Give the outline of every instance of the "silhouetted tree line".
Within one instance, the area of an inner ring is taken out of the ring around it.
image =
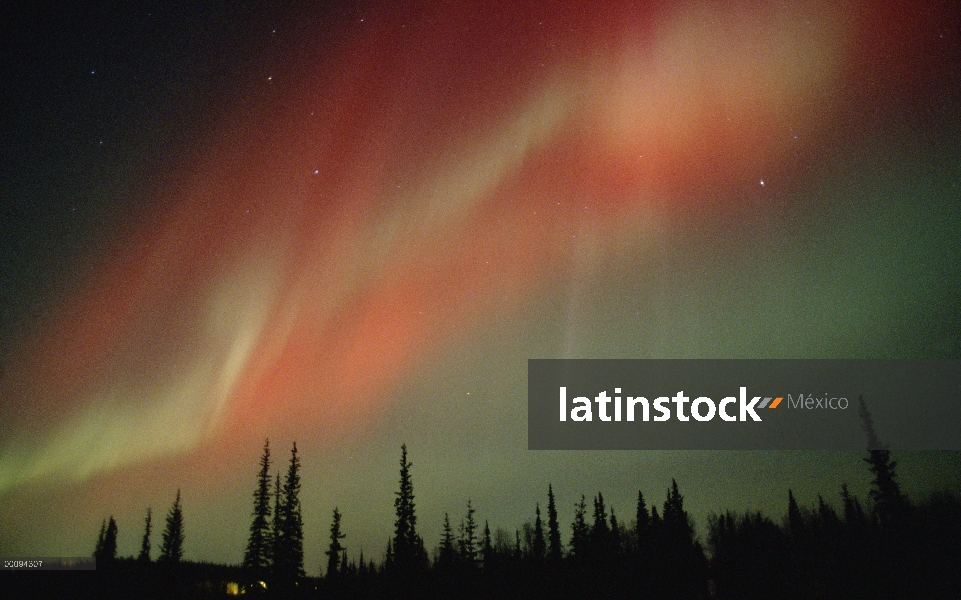
[[[914,505],[903,495],[897,482],[896,465],[887,446],[879,441],[863,399],[859,399],[861,419],[868,439],[868,454],[864,459],[873,475],[867,509],[845,484],[840,485],[840,511],[819,496],[816,506],[801,509],[790,489],[787,495],[787,517],[779,524],[759,513],[710,515],[708,545],[712,557],[710,571],[716,597],[738,599],[805,599],[809,598],[932,599],[961,598],[961,499],[946,492],[934,492],[926,501]]]
[[[117,524],[112,516],[102,524],[94,550],[99,570],[110,577],[94,579],[87,590],[70,587],[73,597],[199,598],[241,594],[273,598],[568,598],[733,599],[961,598],[961,499],[942,491],[915,505],[900,490],[891,451],[876,437],[870,415],[861,401],[861,413],[869,448],[865,461],[873,477],[868,502],[864,504],[841,484],[838,509],[819,495],[815,505],[800,507],[792,490],[787,490],[786,514],[778,521],[759,512],[711,514],[704,549],[698,539],[677,482],[672,480],[662,504],[649,503],[640,490],[629,522],[618,516],[600,491],[589,500],[583,494],[575,504],[573,521],[566,527],[559,524],[554,486],[548,485],[545,512],[536,501],[531,518],[513,532],[477,519],[477,510],[469,498],[455,528],[446,512],[440,537],[430,553],[418,532],[412,474],[406,446],[402,445],[394,526],[380,563],[362,553],[349,555],[339,509],[333,509],[325,572],[321,578],[306,578],[303,559],[303,528],[300,505],[300,464],[295,443],[283,480],[279,471],[272,478],[269,440],[265,443],[253,498],[252,518],[242,565],[233,567],[183,561],[184,522],[179,489],[166,519],[158,562],[151,562],[151,512],[148,508],[139,557],[117,558]]]
[[[548,484],[546,525],[539,501],[534,506],[533,518],[512,532],[484,523],[482,534],[470,499],[456,530],[445,512],[441,535],[428,561],[422,540],[414,531],[413,493],[406,447],[402,447],[401,478],[394,537],[388,544],[385,563],[378,565],[362,556],[351,562],[343,545],[339,511],[335,510],[328,556],[337,556],[320,583],[320,596],[336,598],[453,597],[540,598],[762,599],[840,598],[961,598],[961,499],[943,491],[914,506],[900,490],[891,451],[877,439],[869,411],[860,399],[861,417],[868,440],[868,453],[864,460],[873,476],[867,505],[841,485],[839,510],[819,495],[816,506],[800,507],[791,489],[787,491],[787,513],[779,523],[760,513],[709,515],[706,550],[699,542],[676,480],[672,480],[660,510],[639,491],[633,519],[625,524],[599,491],[590,501],[583,494],[575,505],[574,519],[566,533],[558,522],[554,489]]]

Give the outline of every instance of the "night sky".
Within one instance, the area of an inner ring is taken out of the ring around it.
[[[347,553],[381,559],[391,528],[401,443],[410,450],[419,529],[430,549],[437,543],[445,511],[458,523],[469,497],[480,520],[514,532],[555,487],[566,542],[575,501],[601,491],[623,520],[632,518],[637,489],[659,504],[674,476],[702,533],[708,511],[758,509],[780,517],[790,487],[802,503],[836,499],[843,481],[865,501],[870,479],[860,454],[808,452],[552,452],[527,450],[527,358],[960,358],[961,342],[961,10],[956,2],[533,2],[500,2],[190,3],[126,2],[121,13],[76,3],[3,9],[0,156],[0,555],[89,556],[104,517],[118,519],[120,555],[137,552],[147,507],[154,509],[154,557],[165,512],[182,489],[188,559],[238,563],[246,541],[259,453],[269,436],[276,465],[284,469],[292,441],[301,451],[307,572],[317,574],[335,505],[344,515]],[[901,483],[915,501],[937,488],[961,491],[961,453],[898,453]]]

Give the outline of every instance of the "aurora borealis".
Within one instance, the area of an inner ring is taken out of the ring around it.
[[[482,519],[513,530],[554,483],[565,520],[576,497],[599,489],[626,515],[638,487],[657,500],[675,476],[697,516],[729,506],[781,511],[788,486],[808,501],[847,482],[863,497],[869,480],[857,457],[843,454],[529,452],[526,448],[526,359],[536,357],[896,357],[959,357],[961,239],[961,11],[951,3],[812,2],[463,2],[297,4],[240,11],[216,3],[179,12],[143,4],[118,15],[26,13],[8,25],[18,58],[4,120],[2,352],[0,378],[0,554],[89,555],[101,518],[117,515],[121,554],[133,553],[147,506],[159,515],[183,489],[189,558],[237,562],[243,549],[258,453],[269,436],[279,462],[296,439],[303,460],[307,566],[314,573],[333,506],[344,512],[347,548],[377,557],[387,541],[400,442],[409,446],[424,538],[433,545],[443,512],[459,513],[469,496]],[[961,459],[955,454],[916,454],[901,459],[907,492],[959,486]]]

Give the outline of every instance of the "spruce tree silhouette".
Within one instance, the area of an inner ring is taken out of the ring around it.
[[[93,555],[95,558],[99,559],[102,555],[104,543],[106,532],[106,528],[107,524],[106,519],[104,519],[99,533],[98,538]]]
[[[561,562],[563,551],[555,500],[551,484],[549,484],[548,505],[548,557],[553,563]]]
[[[676,534],[684,536],[691,536],[690,525],[687,514],[683,506],[683,497],[679,492],[678,486],[676,480],[672,479],[672,484],[668,491],[663,507],[662,519],[666,527],[672,528],[676,529]]]
[[[151,560],[150,556],[151,550],[151,543],[150,538],[152,530],[152,517],[151,510],[148,506],[147,514],[145,520],[145,531],[142,540],[141,548],[137,560],[142,563],[149,563]]]
[[[257,487],[253,494],[254,504],[252,515],[253,519],[251,524],[243,561],[243,566],[255,581],[262,580],[266,577],[271,557],[271,531],[270,527],[271,509],[270,503],[271,497],[270,458],[269,439],[265,441],[257,479]]]
[[[445,512],[443,528],[439,546],[438,561],[438,566],[442,569],[449,569],[456,561],[456,550],[451,525],[450,526],[449,514]]]
[[[834,508],[823,499],[823,497],[819,492],[818,497],[818,506],[817,510],[820,523],[823,529],[825,529],[832,533],[837,532],[840,522],[837,513]]]
[[[905,511],[907,507],[907,501],[901,492],[896,479],[896,461],[892,459],[887,445],[881,442],[875,431],[873,419],[862,396],[859,394],[859,415],[862,421],[862,426],[868,439],[868,456],[863,459],[869,466],[870,471],[873,475],[872,484],[869,494],[874,503],[875,516],[882,528],[894,526],[903,520]]]
[[[610,533],[609,542],[610,550],[613,555],[617,555],[620,552],[622,536],[621,527],[615,515],[614,507],[610,506]]]
[[[664,503],[660,529],[660,551],[666,560],[661,563],[664,567],[662,580],[668,594],[678,598],[694,598],[703,593],[706,582],[706,563],[701,545],[695,541],[693,527],[690,518],[683,505],[683,497],[680,493],[676,482],[673,478]]]
[[[850,494],[847,483],[845,481],[841,486],[841,496],[843,509],[844,521],[846,525],[853,525],[857,520],[855,505],[856,498]]]
[[[271,526],[269,542],[270,566],[272,575],[276,573],[278,566],[278,557],[280,554],[278,547],[280,543],[283,526],[282,495],[282,487],[279,469],[276,474],[273,494],[274,498],[273,515]]]
[[[788,489],[788,520],[789,530],[792,536],[796,537],[800,536],[803,528],[803,522],[799,507],[791,489]]]
[[[683,506],[683,497],[679,492],[676,480],[672,479],[672,484],[668,491],[663,507],[662,518],[662,528],[668,552],[676,554],[678,558],[687,552],[693,542],[693,528],[688,515]]]
[[[611,559],[610,544],[610,530],[608,522],[607,512],[602,493],[599,492],[594,500],[593,524],[590,531],[590,553],[597,563],[604,564]]]
[[[368,573],[368,567],[365,560],[362,548],[359,554],[359,558],[358,562],[359,566],[358,571],[358,576],[359,580],[364,581],[367,579]]]
[[[182,561],[184,551],[183,547],[185,539],[184,530],[183,513],[181,503],[181,491],[178,489],[175,501],[168,514],[166,520],[165,529],[162,535],[162,543],[160,556],[158,561],[168,565],[176,565]]]
[[[472,506],[470,498],[468,500],[466,517],[462,522],[460,528],[460,537],[459,544],[462,561],[465,566],[469,569],[475,568],[477,563],[477,555],[476,522],[474,518],[476,511]]]
[[[485,520],[484,536],[482,546],[482,555],[483,567],[486,572],[492,572],[494,568],[494,549],[492,543],[491,534],[488,521]]]
[[[338,571],[338,563],[341,553],[347,549],[339,541],[347,536],[342,533],[340,528],[341,516],[337,507],[335,507],[333,513],[332,522],[330,530],[330,543],[329,548],[325,553],[328,557],[327,572],[327,578],[335,577]]]
[[[642,492],[638,489],[635,519],[632,569],[630,578],[632,587],[640,593],[647,594],[651,587],[651,581],[654,574],[655,561],[653,554],[655,550],[654,537],[654,526],[652,522],[652,517]],[[652,506],[651,511],[657,510]]]
[[[583,563],[587,558],[589,554],[589,542],[590,530],[586,522],[586,500],[583,494],[579,502],[575,506],[575,510],[574,519],[571,526],[572,530],[570,545],[571,553],[572,557],[576,563]]]
[[[281,516],[278,539],[275,546],[274,567],[274,574],[282,590],[292,590],[305,576],[303,546],[303,527],[299,494],[301,488],[300,475],[300,463],[295,442],[291,451],[291,457],[281,492],[280,505]]]
[[[641,491],[638,489],[638,497],[636,511],[635,531],[637,552],[642,561],[649,556],[651,548],[651,518],[647,508],[646,502]]]
[[[532,557],[537,564],[544,560],[546,553],[546,545],[540,511],[538,502],[535,508],[535,519],[531,551]]]
[[[97,560],[98,566],[106,566],[116,561],[117,555],[117,540],[118,530],[116,522],[113,516],[111,515],[105,529],[102,535],[102,541],[98,543],[98,549],[95,555]]]
[[[412,465],[407,459],[407,451],[405,443],[401,449],[399,490],[394,501],[396,518],[394,535],[392,547],[392,565],[397,571],[405,576],[412,576],[423,569],[422,558],[424,552],[422,543],[416,531],[416,518],[414,498],[410,469]]]

